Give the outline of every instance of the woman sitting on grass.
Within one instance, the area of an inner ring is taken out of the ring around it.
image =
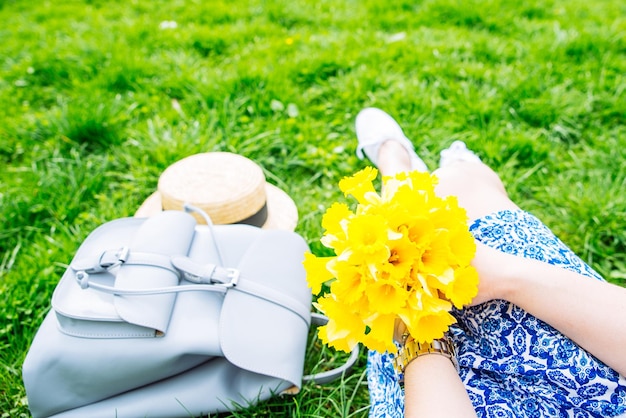
[[[459,370],[447,356],[427,354],[417,355],[404,368],[403,383],[393,365],[393,357],[387,353],[370,352],[368,359],[368,379],[371,401],[370,417],[460,417],[469,416],[492,417],[612,417],[626,413],[626,289],[606,282],[568,248],[534,216],[522,210],[510,200],[499,177],[458,140],[441,153],[440,167],[435,173],[439,180],[437,191],[441,196],[455,195],[471,220],[470,229],[477,243],[477,251],[473,264],[480,276],[479,293],[470,306],[454,313],[457,321],[447,337],[454,344]],[[396,121],[379,109],[367,108],[357,116],[356,131],[359,142],[357,152],[362,159],[364,153],[379,169],[383,176],[413,170],[428,171]],[[398,329],[396,340],[401,347],[403,329]]]

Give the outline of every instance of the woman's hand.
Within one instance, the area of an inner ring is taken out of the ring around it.
[[[472,306],[495,299],[506,299],[507,289],[509,284],[508,280],[512,277],[512,274],[520,261],[519,257],[504,253],[476,241],[476,253],[471,265],[477,270],[479,278],[478,294],[472,301],[470,305]]]

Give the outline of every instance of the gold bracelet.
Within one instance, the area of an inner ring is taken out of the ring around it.
[[[459,367],[456,358],[456,351],[450,339],[446,338],[434,340],[430,343],[420,343],[415,340],[406,341],[406,336],[405,341],[394,358],[394,365],[398,374],[403,374],[408,364],[415,359],[422,355],[429,354],[438,354],[450,359],[458,373]]]

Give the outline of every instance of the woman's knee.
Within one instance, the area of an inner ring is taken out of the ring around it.
[[[438,177],[440,186],[443,192],[450,192],[445,194],[456,194],[463,193],[470,189],[493,189],[494,192],[499,193],[506,194],[505,188],[500,178],[491,168],[486,165],[481,163],[465,162],[460,161],[438,169],[433,173]]]
[[[458,162],[438,169],[434,173],[438,179],[437,193],[442,196],[452,195],[457,197],[460,205],[465,208],[470,218],[474,219],[499,210],[512,209],[518,208],[509,198],[505,188],[499,176],[490,168],[484,164],[471,162]]]

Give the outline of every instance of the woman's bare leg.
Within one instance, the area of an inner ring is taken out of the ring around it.
[[[498,175],[486,165],[480,162],[471,162],[459,160],[445,165],[434,172],[439,181],[436,191],[441,196],[456,195],[460,206],[466,209],[469,219],[475,219],[496,211],[508,209],[512,210],[519,209],[509,198],[505,188]],[[381,145],[378,156],[378,167],[382,175],[390,176],[400,172],[410,170],[410,158],[405,148],[396,141],[390,140]]]
[[[381,144],[378,155],[378,169],[383,176],[392,176],[399,172],[406,172],[411,170],[411,166],[409,154],[401,144],[393,140],[389,140]]]
[[[488,166],[480,162],[457,161],[436,170],[434,174],[440,180],[436,190],[440,196],[456,195],[460,206],[465,208],[470,219],[476,219],[494,212],[502,210],[514,210],[520,208],[511,201],[499,176]]]

